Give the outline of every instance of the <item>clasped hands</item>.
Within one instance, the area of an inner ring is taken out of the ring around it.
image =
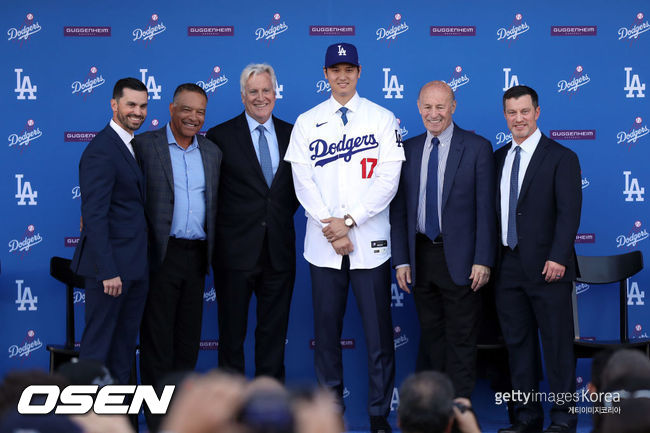
[[[347,255],[354,251],[354,246],[347,235],[350,229],[350,228],[345,225],[343,218],[329,217],[320,221],[327,224],[322,230],[323,234],[337,254],[342,255]]]

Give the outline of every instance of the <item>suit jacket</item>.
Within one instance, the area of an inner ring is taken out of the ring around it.
[[[135,280],[147,278],[147,238],[144,205],[144,179],[136,161],[116,132],[108,125],[89,143],[82,155],[79,165],[79,179],[82,196],[81,212],[83,219],[83,229],[81,233],[80,241],[75,250],[71,267],[74,272],[85,277],[100,281],[119,276],[124,280]]]
[[[298,205],[294,190],[291,167],[284,159],[293,125],[273,117],[273,121],[279,148],[280,162],[270,188],[266,182],[254,148],[248,125],[244,113],[210,129],[206,136],[218,145],[223,153],[219,194],[220,199],[217,214],[217,244],[214,258],[216,267],[234,270],[251,270],[257,265],[266,235],[272,267],[277,270],[288,270],[295,269],[295,234],[293,217]]]
[[[454,128],[444,175],[441,209],[441,221],[443,244],[448,270],[454,282],[459,285],[471,284],[470,277],[472,264],[494,266],[496,250],[495,210],[494,206],[495,182],[494,163],[491,144],[485,139],[454,124]],[[411,264],[413,282],[416,278],[415,259],[415,243],[420,184],[420,171],[423,151],[427,134],[425,133],[404,142],[406,161],[402,166],[399,189],[390,207],[392,254],[394,265]]]
[[[551,260],[567,267],[562,281],[572,281],[579,275],[574,244],[580,220],[582,193],[580,165],[576,153],[543,135],[541,138],[528,165],[518,197],[516,223],[519,249],[526,275],[532,281],[543,282],[542,271],[546,261]],[[506,155],[512,145],[512,141],[495,152],[497,176],[497,186],[500,182]],[[496,201],[498,220],[499,245],[501,243],[501,203],[500,188],[497,187]]]
[[[153,271],[160,266],[164,260],[171,229],[174,205],[174,186],[173,173],[170,153],[165,126],[157,130],[146,132],[137,136],[134,148],[138,162],[142,168],[146,181],[146,198],[145,205],[147,221],[149,225],[149,239],[150,263]],[[208,271],[215,245],[215,227],[219,178],[219,172],[222,154],[215,144],[198,134],[197,138],[204,170],[205,182],[205,219],[204,226],[208,248],[207,255]]]

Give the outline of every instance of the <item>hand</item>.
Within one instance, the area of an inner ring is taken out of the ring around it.
[[[565,272],[566,268],[565,266],[550,260],[546,260],[542,273],[545,277],[545,282],[555,282],[559,280],[564,277]]]
[[[456,403],[459,403],[469,408],[462,413],[455,405],[453,408],[454,415],[459,431],[463,433],[481,433],[475,416],[473,412],[468,409],[472,407],[469,399],[463,398],[457,398],[453,401]]]
[[[350,228],[345,225],[343,218],[330,217],[325,219],[321,220],[322,223],[327,223],[328,225],[322,229],[323,235],[327,238],[328,242],[333,242],[347,235],[350,229]]]
[[[347,255],[354,251],[354,247],[352,243],[348,237],[346,236],[332,242],[332,246],[338,255]]]
[[[121,278],[118,276],[110,279],[104,280],[103,279],[104,293],[110,296],[117,297],[122,293],[122,283]]]
[[[79,228],[80,234],[83,230],[83,216],[80,216],[80,224]]]
[[[396,269],[396,278],[398,285],[401,289],[407,293],[411,293],[408,285],[412,283],[411,276],[411,267],[407,265],[407,266],[400,267]]]
[[[472,280],[471,289],[474,291],[476,291],[486,284],[488,282],[490,275],[490,268],[483,265],[475,264],[472,266],[471,273],[469,279]]]

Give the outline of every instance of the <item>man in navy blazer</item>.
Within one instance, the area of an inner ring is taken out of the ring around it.
[[[223,153],[216,225],[216,242],[214,258],[215,288],[218,305],[219,339],[219,367],[245,373],[244,347],[250,298],[254,293],[257,301],[257,325],[255,333],[255,374],[271,376],[283,381],[285,377],[284,352],[295,273],[295,234],[293,217],[298,205],[294,190],[291,167],[284,159],[293,125],[272,116],[275,100],[276,75],[269,64],[252,64],[243,69],[240,79],[241,96],[245,109],[243,113],[210,129],[205,137],[216,143]]]
[[[427,367],[447,373],[451,379],[457,396],[470,397],[475,383],[476,367],[476,349],[481,301],[477,290],[488,281],[495,260],[496,242],[494,196],[495,180],[492,147],[487,140],[454,124],[451,119],[457,105],[452,89],[443,81],[433,81],[423,86],[418,97],[418,108],[427,132],[404,142],[406,161],[403,165],[399,188],[390,208],[392,253],[398,286],[410,294],[409,285],[414,282],[413,292],[421,328],[421,352],[426,359]]]
[[[540,333],[550,391],[556,395],[575,392],[575,363],[573,349],[572,282],[578,274],[574,243],[580,220],[581,206],[581,172],[578,159],[574,152],[545,136],[538,128],[536,122],[540,114],[537,92],[526,86],[515,86],[506,91],[503,97],[504,115],[512,135],[512,141],[495,152],[497,178],[497,207],[500,256],[495,288],[495,298],[502,331],[508,350],[513,390],[531,394],[539,390],[539,337]],[[543,411],[540,401],[529,402],[515,401],[514,425],[498,431],[502,433],[540,432],[543,426]],[[551,424],[545,432],[576,432],[577,415],[569,413],[570,406],[574,406],[575,402],[555,403],[550,412]]]
[[[81,209],[83,224],[80,241],[75,251],[71,270],[86,278],[85,327],[81,341],[80,357],[97,360],[105,364],[123,385],[129,382],[136,341],[148,289],[147,234],[144,206],[145,188],[143,176],[133,154],[132,142],[134,133],[146,119],[148,93],[143,83],[135,78],[123,78],[116,83],[111,102],[113,117],[108,126],[96,135],[83,152],[79,165],[79,179],[82,196]]]

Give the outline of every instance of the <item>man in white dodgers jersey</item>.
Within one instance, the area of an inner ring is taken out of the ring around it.
[[[314,312],[315,354],[315,369],[319,383],[334,390],[341,402],[344,387],[340,341],[349,283],[351,283],[362,319],[368,351],[369,379],[368,407],[372,432],[391,432],[387,419],[394,382],[394,346],[390,305],[391,299],[389,205],[397,190],[404,153],[396,119],[393,113],[359,96],[355,89],[361,72],[356,47],[345,42],[328,46],[325,58],[324,74],[331,87],[331,97],[298,117],[292,133],[285,160],[291,163],[296,194],[306,211],[307,221],[304,256],[310,264]]]

